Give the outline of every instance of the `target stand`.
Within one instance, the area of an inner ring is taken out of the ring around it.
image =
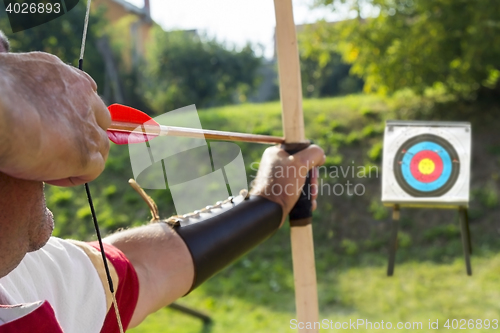
[[[413,121],[387,121],[384,136],[384,147],[382,169],[382,204],[393,207],[390,248],[387,275],[392,276],[394,272],[397,244],[397,240],[401,207],[418,207],[449,208],[458,210],[467,275],[472,275],[470,256],[472,252],[467,210],[469,201],[470,166],[471,156],[471,127],[469,122],[435,122]]]

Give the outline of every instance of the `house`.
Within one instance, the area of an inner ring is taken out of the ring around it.
[[[140,8],[124,0],[94,0],[92,3],[92,9],[95,10],[104,8],[105,12],[105,18],[113,25],[121,26],[124,22],[126,28],[123,40],[126,44],[123,51],[122,57],[125,63],[129,66],[136,63],[142,57],[144,57],[147,49],[147,44],[150,39],[151,32],[154,22],[151,18],[150,11],[150,0],[144,0],[144,6]]]
[[[112,51],[110,37],[113,43],[118,41],[122,45],[120,58],[125,66],[129,69],[140,61],[145,56],[147,49],[147,45],[151,38],[151,30],[154,24],[150,15],[150,0],[144,0],[144,6],[140,8],[124,0],[93,0],[92,5],[92,11],[104,10],[104,15],[113,27],[120,29],[119,33],[101,37],[97,42],[97,47],[105,63],[105,79],[103,99],[108,102],[124,103],[123,87],[118,74],[118,65]]]

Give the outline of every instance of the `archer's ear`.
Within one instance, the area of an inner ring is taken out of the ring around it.
[[[152,217],[150,221],[151,223],[155,223],[160,221],[160,217],[158,208],[156,204],[152,198],[145,193],[145,192],[140,186],[134,179],[129,179],[129,183],[133,189],[137,192],[146,203],[149,207]]]

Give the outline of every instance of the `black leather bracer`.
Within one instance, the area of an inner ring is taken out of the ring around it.
[[[220,202],[215,205],[185,216],[179,219],[177,226],[173,227],[186,244],[193,259],[195,272],[194,280],[190,291],[230,264],[274,233],[281,226],[282,214],[282,206],[260,196],[249,196],[245,197],[240,195],[225,202]]]

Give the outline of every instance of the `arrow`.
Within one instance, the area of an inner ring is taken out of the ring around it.
[[[111,126],[107,130],[108,137],[113,142],[120,145],[132,143],[139,143],[151,140],[158,136],[172,136],[181,137],[200,138],[212,140],[247,142],[269,144],[280,144],[284,142],[284,138],[273,136],[241,133],[190,128],[160,125],[153,118],[141,111],[130,107],[118,104],[113,104],[108,107],[112,120]]]

